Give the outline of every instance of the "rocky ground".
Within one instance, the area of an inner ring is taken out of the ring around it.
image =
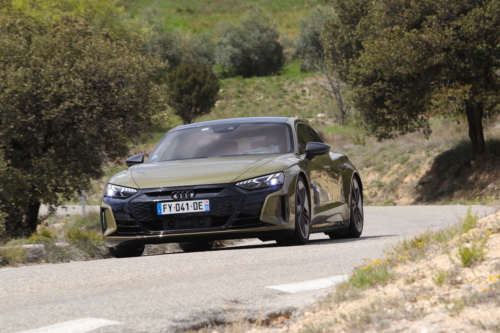
[[[393,276],[389,283],[377,286],[346,296],[344,301],[339,301],[339,292],[306,314],[301,320],[269,330],[279,332],[419,332],[500,332],[500,213],[481,219],[476,226],[464,234],[455,236],[449,241],[433,244],[426,252],[425,257],[417,261],[409,260],[392,268]],[[468,258],[465,254],[477,251],[477,255],[466,266],[461,258]],[[481,243],[484,257],[480,258]],[[377,261],[366,265],[378,264]],[[388,257],[395,254],[388,253]]]
[[[338,285],[336,291],[313,308],[303,314],[295,314],[295,319],[288,316],[272,318],[270,320],[252,324],[240,322],[226,327],[206,328],[206,332],[216,333],[223,332],[251,332],[255,333],[268,332],[276,333],[291,332],[401,332],[424,333],[471,332],[500,332],[500,212],[480,220],[469,230],[462,232],[457,228],[444,231],[438,234],[428,234],[403,243],[388,252],[386,258],[367,262],[365,266],[356,270],[363,272],[379,267],[386,267],[390,276],[385,283],[376,283],[370,287],[360,288],[353,287],[353,282]],[[374,278],[367,274],[364,279]]]

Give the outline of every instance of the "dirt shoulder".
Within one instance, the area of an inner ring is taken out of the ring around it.
[[[405,242],[388,252],[385,259],[369,261],[364,267],[358,267],[349,282],[338,286],[336,291],[297,321],[285,325],[263,328],[253,328],[253,332],[381,332],[500,332],[500,213],[479,220],[470,230],[462,233],[467,226],[463,225],[458,229],[435,233],[428,233]],[[368,287],[362,287],[364,283],[373,285]],[[376,282],[385,279],[386,283]]]

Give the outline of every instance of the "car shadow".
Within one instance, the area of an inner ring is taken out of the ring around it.
[[[348,243],[372,239],[391,237],[395,237],[399,235],[380,235],[376,236],[368,236],[357,238],[335,239],[331,239],[327,238],[323,239],[315,239],[311,240],[304,246],[313,246],[330,244],[337,243]],[[244,245],[239,245],[227,247],[216,248],[211,250],[212,251],[232,250],[247,249],[259,248],[278,247],[282,247],[273,241],[265,242],[260,244]]]
[[[304,246],[312,246],[325,245],[339,243],[349,243],[372,239],[391,237],[395,237],[399,235],[379,235],[377,236],[366,236],[358,238],[332,239],[327,238],[323,239],[315,239],[311,240]],[[220,247],[210,250],[210,252],[219,251],[227,251],[249,249],[260,249],[278,247],[288,247],[286,246],[280,246],[273,241],[268,241],[257,244],[245,245],[233,245],[226,247]],[[181,251],[179,252],[167,252],[163,253],[151,254],[145,255],[147,256],[170,255],[177,254],[181,254],[185,253]]]

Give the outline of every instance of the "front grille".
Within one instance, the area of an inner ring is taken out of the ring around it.
[[[210,212],[205,212],[187,213],[183,214],[157,215],[156,208],[158,202],[177,202],[170,199],[169,195],[172,191],[162,191],[146,193],[136,198],[130,202],[130,210],[134,219],[147,229],[153,231],[170,231],[192,229],[220,227],[224,226],[236,210],[241,199],[241,195],[231,189],[217,189],[204,189],[204,191],[196,189],[196,195],[195,199],[210,199]]]

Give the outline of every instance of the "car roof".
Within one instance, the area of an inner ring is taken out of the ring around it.
[[[287,117],[243,117],[239,118],[231,118],[215,120],[201,122],[184,125],[179,126],[174,128],[173,130],[190,128],[193,127],[210,126],[224,124],[229,124],[237,122],[238,123],[285,123],[291,118]]]

